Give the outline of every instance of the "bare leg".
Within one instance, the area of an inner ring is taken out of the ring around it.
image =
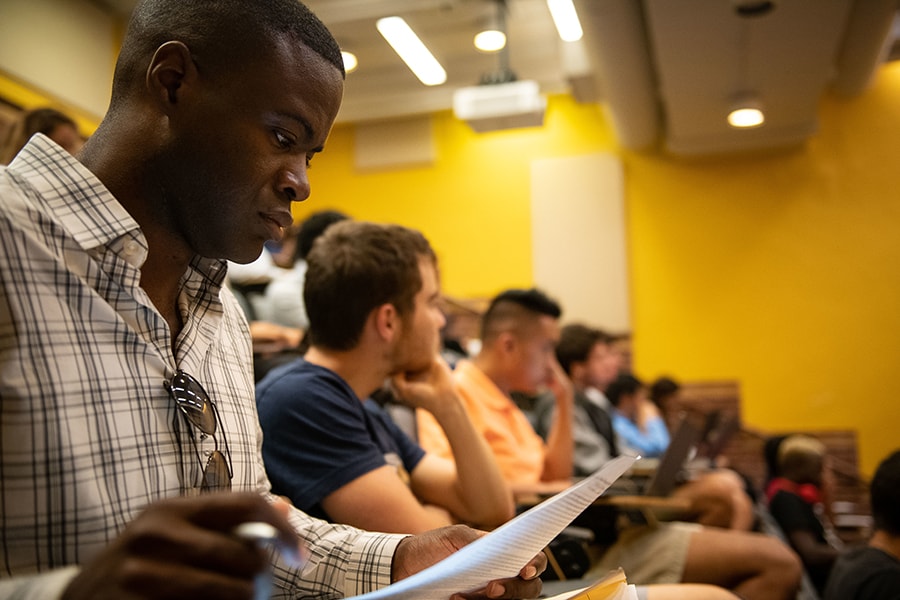
[[[732,593],[720,587],[710,585],[698,584],[663,584],[647,586],[648,594],[648,600],[739,600],[739,598]]]
[[[784,544],[776,538],[762,534],[706,528],[693,533],[690,540],[682,581],[686,583],[709,583],[730,589],[746,600],[787,600],[795,597],[799,588],[802,570],[799,558]]]
[[[751,500],[744,490],[744,483],[735,472],[725,469],[705,472],[697,478],[680,486],[672,493],[673,497],[688,498],[691,503],[691,512],[696,515],[695,520],[702,525],[720,527],[744,531],[750,531],[754,520],[753,505]]]

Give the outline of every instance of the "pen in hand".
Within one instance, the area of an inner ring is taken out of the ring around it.
[[[245,522],[235,528],[232,532],[238,538],[251,542],[264,549],[277,549],[288,563],[295,567],[301,567],[305,561],[296,548],[287,548],[279,539],[277,529],[268,523],[264,522]],[[254,584],[254,600],[269,600],[272,590],[272,569],[270,565],[262,572],[256,576]]]

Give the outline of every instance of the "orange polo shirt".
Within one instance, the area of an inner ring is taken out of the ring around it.
[[[528,484],[540,481],[545,457],[545,445],[520,409],[477,367],[469,361],[460,361],[454,370],[453,377],[456,390],[475,428],[487,441],[492,450],[504,478],[508,484]],[[441,427],[430,413],[417,410],[418,442],[426,451],[452,460],[453,456],[447,439]]]

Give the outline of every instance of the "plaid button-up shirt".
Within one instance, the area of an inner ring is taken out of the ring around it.
[[[196,435],[179,420],[177,410],[163,384],[180,368],[200,381],[216,405],[231,454],[234,473],[233,488],[268,493],[269,485],[261,460],[261,437],[256,412],[248,326],[233,295],[224,286],[225,262],[197,257],[183,276],[179,302],[184,325],[173,350],[169,327],[138,283],[148,244],[138,225],[96,177],[48,139],[37,135],[6,169],[0,167],[0,597],[48,598],[59,593],[83,563],[101,551],[147,504],[161,498],[198,493],[205,454],[214,449],[215,436]],[[400,537],[368,533],[319,521],[295,510],[291,519],[310,550],[310,561],[302,574],[276,565],[276,597],[340,597],[364,592],[389,583],[391,558]]]

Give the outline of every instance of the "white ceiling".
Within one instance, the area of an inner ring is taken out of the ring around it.
[[[658,144],[674,154],[697,155],[783,146],[800,143],[816,131],[819,102],[824,92],[836,92],[849,97],[863,92],[884,55],[896,9],[896,0],[780,0],[770,3],[753,0],[585,0],[578,4],[586,30],[585,39],[604,87],[620,141],[628,147],[642,148]],[[747,91],[756,93],[766,112],[766,123],[757,129],[735,130],[725,120],[736,94]],[[763,15],[742,17],[736,8],[772,4],[773,8]]]
[[[631,149],[660,149],[677,155],[705,155],[799,144],[816,131],[818,103],[823,93],[836,90],[848,97],[862,92],[884,55],[882,50],[892,38],[891,26],[898,0],[776,0],[768,14],[741,18],[736,7],[766,4],[760,0],[575,0],[585,32],[582,42],[566,44],[557,37],[545,0],[508,0],[508,64],[520,79],[536,79],[545,94],[574,90],[581,101],[602,101],[608,109],[620,143]],[[358,55],[360,67],[348,76],[339,123],[407,117],[451,108],[454,89],[476,85],[482,76],[497,71],[501,58],[476,51],[471,39],[496,8],[494,0],[306,0],[307,5],[327,24],[343,48]],[[375,30],[376,19],[392,15],[404,16],[449,73],[446,84],[430,88],[420,84]],[[767,123],[755,130],[730,130],[724,120],[734,94],[754,90],[766,109]],[[127,15],[135,0],[93,0]]]

